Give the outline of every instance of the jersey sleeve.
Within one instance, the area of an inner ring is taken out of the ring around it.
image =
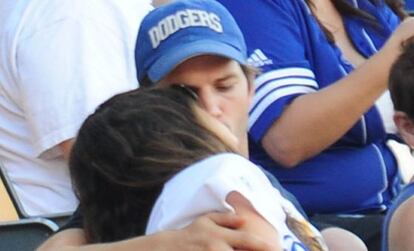
[[[78,129],[85,118],[102,102],[116,93],[126,90],[131,85],[126,77],[127,66],[125,57],[122,53],[126,46],[120,37],[115,36],[111,30],[87,18],[83,19],[76,17],[53,21],[22,38],[17,50],[17,56],[18,86],[20,93],[19,101],[24,112],[30,131],[31,139],[37,156],[43,156],[53,157],[59,154],[56,145],[68,139],[75,137]]]
[[[280,204],[280,193],[272,187],[269,181],[263,173],[251,162],[239,156],[231,154],[223,154],[209,158],[191,166],[177,175],[166,184],[152,211],[147,228],[147,234],[170,229],[178,229],[184,227],[200,216],[207,213],[216,211],[221,212],[234,212],[234,209],[226,202],[226,198],[229,193],[234,191],[239,193],[251,203],[258,213],[262,215],[268,222],[274,226],[278,226],[285,221],[285,214]],[[296,210],[295,213],[299,214]]]
[[[246,40],[249,56],[249,63],[260,68],[261,73],[256,80],[255,89],[256,93],[251,106],[249,122],[249,132],[255,142],[259,142],[274,121],[278,119],[286,106],[298,96],[316,91],[319,88],[309,62],[306,40],[309,25],[305,23],[303,16],[310,15],[310,11],[304,1],[267,0],[245,1],[219,0],[232,12],[241,28]]]

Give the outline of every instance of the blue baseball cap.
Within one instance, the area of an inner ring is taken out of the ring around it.
[[[153,10],[143,19],[138,35],[135,51],[135,61],[137,69],[138,80],[141,81],[146,77],[154,83],[158,82],[181,63],[190,58],[200,55],[216,55],[226,57],[234,60],[242,64],[247,64],[247,58],[246,45],[241,31],[233,17],[224,6],[214,0],[178,0]]]

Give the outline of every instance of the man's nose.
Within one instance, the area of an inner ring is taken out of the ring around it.
[[[222,112],[221,108],[220,107],[220,99],[213,94],[211,93],[204,93],[199,96],[200,102],[203,108],[207,112],[212,116],[218,118],[221,116]]]

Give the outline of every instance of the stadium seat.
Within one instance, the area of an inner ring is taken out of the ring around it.
[[[10,180],[0,161],[0,174],[1,178],[0,185],[0,222],[5,221],[10,221],[27,218],[31,218],[25,211],[22,205],[17,198],[16,193],[13,188]],[[63,213],[53,214],[37,215],[36,217],[46,218],[55,222],[60,226],[64,224],[69,217],[74,212],[67,212]]]
[[[6,222],[0,223],[0,250],[9,251],[33,251],[44,241],[58,229],[58,227],[56,224],[49,220],[41,218],[33,218],[29,219],[24,219],[16,221]]]
[[[0,161],[0,224],[3,222],[13,221],[17,221],[20,219],[29,219],[31,218],[24,210],[21,204],[18,200],[15,192],[13,188],[5,170]],[[60,226],[66,223],[67,219],[72,215],[72,212],[65,212],[67,213],[52,214],[40,215],[36,217],[44,218],[50,220],[54,224]],[[0,248],[0,251],[4,250]]]

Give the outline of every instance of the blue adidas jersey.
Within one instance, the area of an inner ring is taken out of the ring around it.
[[[353,70],[353,66],[343,57],[340,50],[328,41],[304,0],[219,0],[234,16],[244,33],[250,55],[249,62],[261,69],[262,73],[256,80],[256,92],[250,112],[249,129],[250,152],[252,161],[264,167],[277,177],[283,186],[294,194],[308,213],[359,213],[386,209],[393,197],[398,193],[400,181],[395,159],[385,143],[388,133],[392,132],[392,107],[390,99],[384,94],[382,105],[374,106],[362,116],[360,120],[340,139],[330,148],[292,169],[282,168],[265,153],[260,143],[265,133],[279,117],[286,106],[298,96],[318,91],[343,77]],[[350,3],[368,12],[377,19],[379,26],[373,26],[356,17],[345,17],[344,21],[348,34],[357,50],[364,56],[368,58],[378,51],[399,23],[397,16],[383,3],[375,5],[370,0],[350,0]]]
[[[413,13],[414,11],[414,0],[406,0],[405,2],[406,10],[410,12],[411,13]]]

